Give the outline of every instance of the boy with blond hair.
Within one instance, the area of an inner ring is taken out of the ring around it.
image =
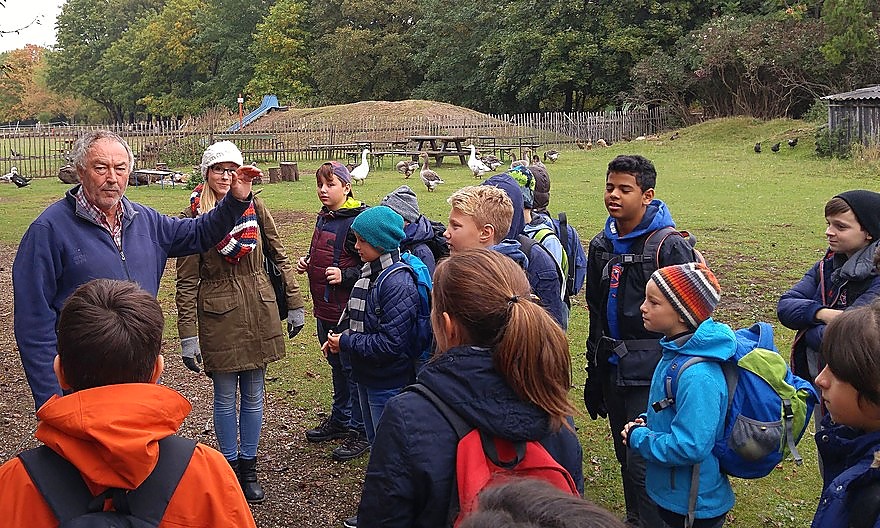
[[[564,318],[558,305],[562,304],[559,294],[558,281],[546,288],[542,275],[532,273],[533,269],[547,265],[554,266],[551,255],[545,254],[547,262],[532,262],[514,237],[522,231],[523,219],[521,207],[517,209],[514,204],[522,204],[522,195],[518,184],[506,174],[503,180],[493,177],[482,185],[461,188],[447,200],[451,207],[447,229],[445,233],[451,254],[470,248],[485,248],[497,251],[513,259],[528,275],[532,293],[538,297],[538,302],[562,327]]]

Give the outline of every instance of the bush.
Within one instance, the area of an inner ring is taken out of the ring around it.
[[[824,124],[828,122],[828,102],[821,99],[816,99],[804,114],[801,119],[810,123],[820,124]]]
[[[844,128],[830,129],[826,126],[817,127],[816,136],[816,154],[820,157],[826,157],[849,158],[852,152],[850,147],[846,142],[846,132]]]

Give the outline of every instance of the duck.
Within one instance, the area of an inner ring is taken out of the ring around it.
[[[428,191],[433,192],[437,185],[444,183],[437,173],[429,168],[428,155],[426,152],[422,152],[419,157],[423,159],[422,168],[420,172],[420,176]]]
[[[798,137],[788,139],[788,142],[789,147],[793,148],[797,145],[798,141]]]
[[[780,148],[781,142],[778,142],[771,146],[771,151],[775,153],[779,152]]]
[[[585,143],[582,139],[578,138],[576,138],[575,143],[578,147],[579,149],[584,150],[586,149],[587,143]]]
[[[605,147],[609,146],[608,142],[606,142],[603,138],[599,138],[596,142],[596,145],[603,147]]]
[[[360,164],[350,171],[352,179],[357,182],[361,182],[362,184],[367,177],[369,172],[369,168],[368,155],[370,153],[369,149],[364,148],[361,154],[362,160]]]
[[[405,179],[409,179],[413,172],[420,166],[418,162],[414,161],[406,160],[401,160],[396,165],[396,170],[404,175]]]
[[[512,160],[509,168],[512,169],[518,166],[529,166],[531,159],[531,150],[527,148],[522,151],[523,159],[515,160],[513,157],[514,152],[511,148],[511,156]]]
[[[492,171],[492,169],[481,160],[476,157],[476,150],[475,145],[471,144],[467,146],[470,150],[470,156],[467,163],[474,175],[473,177],[482,178],[486,172]]]
[[[761,153],[762,151],[761,142],[757,142],[754,147],[754,152],[757,153]]]
[[[497,170],[503,163],[498,159],[498,157],[493,154],[487,154],[489,155],[480,156],[479,159],[485,164],[493,171]]]
[[[532,167],[538,167],[546,169],[546,168],[545,164],[541,161],[540,157],[537,154],[532,156],[531,162],[529,166]]]
[[[544,152],[543,156],[543,160],[546,161],[550,160],[548,161],[555,163],[557,160],[559,156],[559,152],[556,150],[549,150]]]

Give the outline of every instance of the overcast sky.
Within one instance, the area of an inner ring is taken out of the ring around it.
[[[20,48],[27,44],[35,44],[49,47],[55,43],[55,20],[65,0],[5,0],[5,8],[0,8],[0,30],[7,31],[18,29],[26,25],[39,16],[40,25],[34,24],[16,34],[11,32],[0,35],[0,52]]]

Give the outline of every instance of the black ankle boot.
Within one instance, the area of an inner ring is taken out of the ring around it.
[[[265,493],[257,481],[256,468],[256,459],[239,458],[238,463],[238,471],[239,481],[246,499],[248,503],[262,503],[265,499]]]

